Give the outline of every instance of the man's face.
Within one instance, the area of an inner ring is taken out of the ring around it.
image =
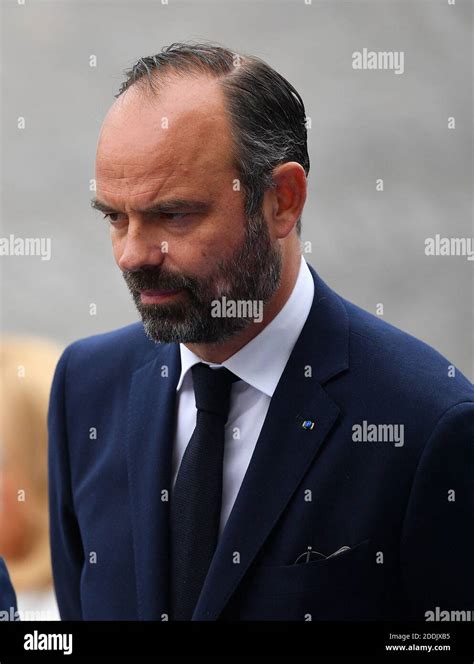
[[[278,241],[271,237],[266,221],[261,214],[249,221],[244,214],[244,194],[239,188],[238,173],[234,165],[234,148],[222,97],[215,80],[206,78],[187,78],[170,80],[156,98],[147,98],[133,87],[113,105],[103,125],[98,146],[96,165],[97,199],[106,204],[115,259],[123,274],[143,321],[146,333],[155,341],[192,343],[213,343],[224,341],[251,323],[251,318],[215,317],[214,302],[225,297],[227,301],[249,300],[267,302],[278,287],[281,274],[281,255]]]

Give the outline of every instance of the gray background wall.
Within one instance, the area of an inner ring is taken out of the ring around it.
[[[96,141],[101,122],[122,80],[122,71],[141,56],[153,54],[172,41],[209,39],[260,56],[289,79],[300,92],[311,120],[309,195],[303,218],[303,239],[311,241],[313,251],[305,257],[337,292],[374,313],[377,303],[384,303],[384,318],[436,347],[472,379],[473,375],[473,263],[462,257],[426,257],[424,239],[436,235],[472,237],[472,2],[459,0],[451,7],[446,0],[312,2],[309,6],[302,0],[239,0],[146,2],[25,0],[25,6],[13,0],[2,2],[2,42],[1,123],[2,139],[1,236],[48,237],[52,239],[52,259],[44,262],[37,257],[1,257],[1,331],[49,336],[63,345],[75,339],[128,324],[139,319],[111,254],[107,226],[89,207]],[[397,75],[390,71],[353,71],[352,53],[365,47],[375,51],[405,51],[405,74]],[[456,130],[447,130],[447,116],[456,117]],[[375,179],[384,178],[384,192],[376,192]],[[26,129],[17,129],[17,117],[25,116]],[[89,56],[97,55],[97,68],[89,67]],[[89,315],[90,303],[97,304],[97,316]]]

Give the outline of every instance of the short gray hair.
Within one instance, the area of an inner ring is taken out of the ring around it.
[[[262,60],[254,56],[239,54],[221,46],[210,43],[185,42],[172,44],[164,48],[156,55],[140,58],[126,74],[126,78],[115,97],[117,98],[133,85],[147,83],[152,91],[159,90],[161,75],[172,74],[210,74],[219,79],[229,113],[232,136],[236,147],[235,163],[244,190],[246,215],[250,218],[261,212],[264,192],[267,188],[275,186],[272,175],[274,169],[277,165],[290,161],[298,162],[308,176],[310,165],[307,144],[306,114],[302,98],[293,86],[282,76]],[[301,216],[297,221],[297,234],[301,236]]]

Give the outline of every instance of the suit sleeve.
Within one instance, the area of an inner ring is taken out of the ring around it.
[[[0,612],[6,612],[10,615],[15,613],[17,609],[16,597],[4,560],[0,558]]]
[[[66,348],[57,366],[51,391],[48,418],[49,445],[48,450],[50,531],[51,554],[55,592],[62,620],[82,620],[80,589],[81,574],[84,560],[82,541],[74,509],[69,458],[67,426],[67,400],[66,396],[67,370],[70,348]]]
[[[405,596],[413,619],[426,620],[428,611],[436,611],[436,606],[442,611],[468,611],[474,608],[474,402],[462,402],[448,409],[438,422],[425,448],[418,465],[405,517],[401,543],[401,570]]]

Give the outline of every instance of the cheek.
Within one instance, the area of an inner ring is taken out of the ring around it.
[[[201,257],[211,260],[228,257],[234,253],[243,243],[245,236],[247,221],[240,206],[233,199],[229,199],[229,206],[221,208],[220,214],[212,220],[210,226],[206,228],[206,237],[202,237],[199,245]]]

